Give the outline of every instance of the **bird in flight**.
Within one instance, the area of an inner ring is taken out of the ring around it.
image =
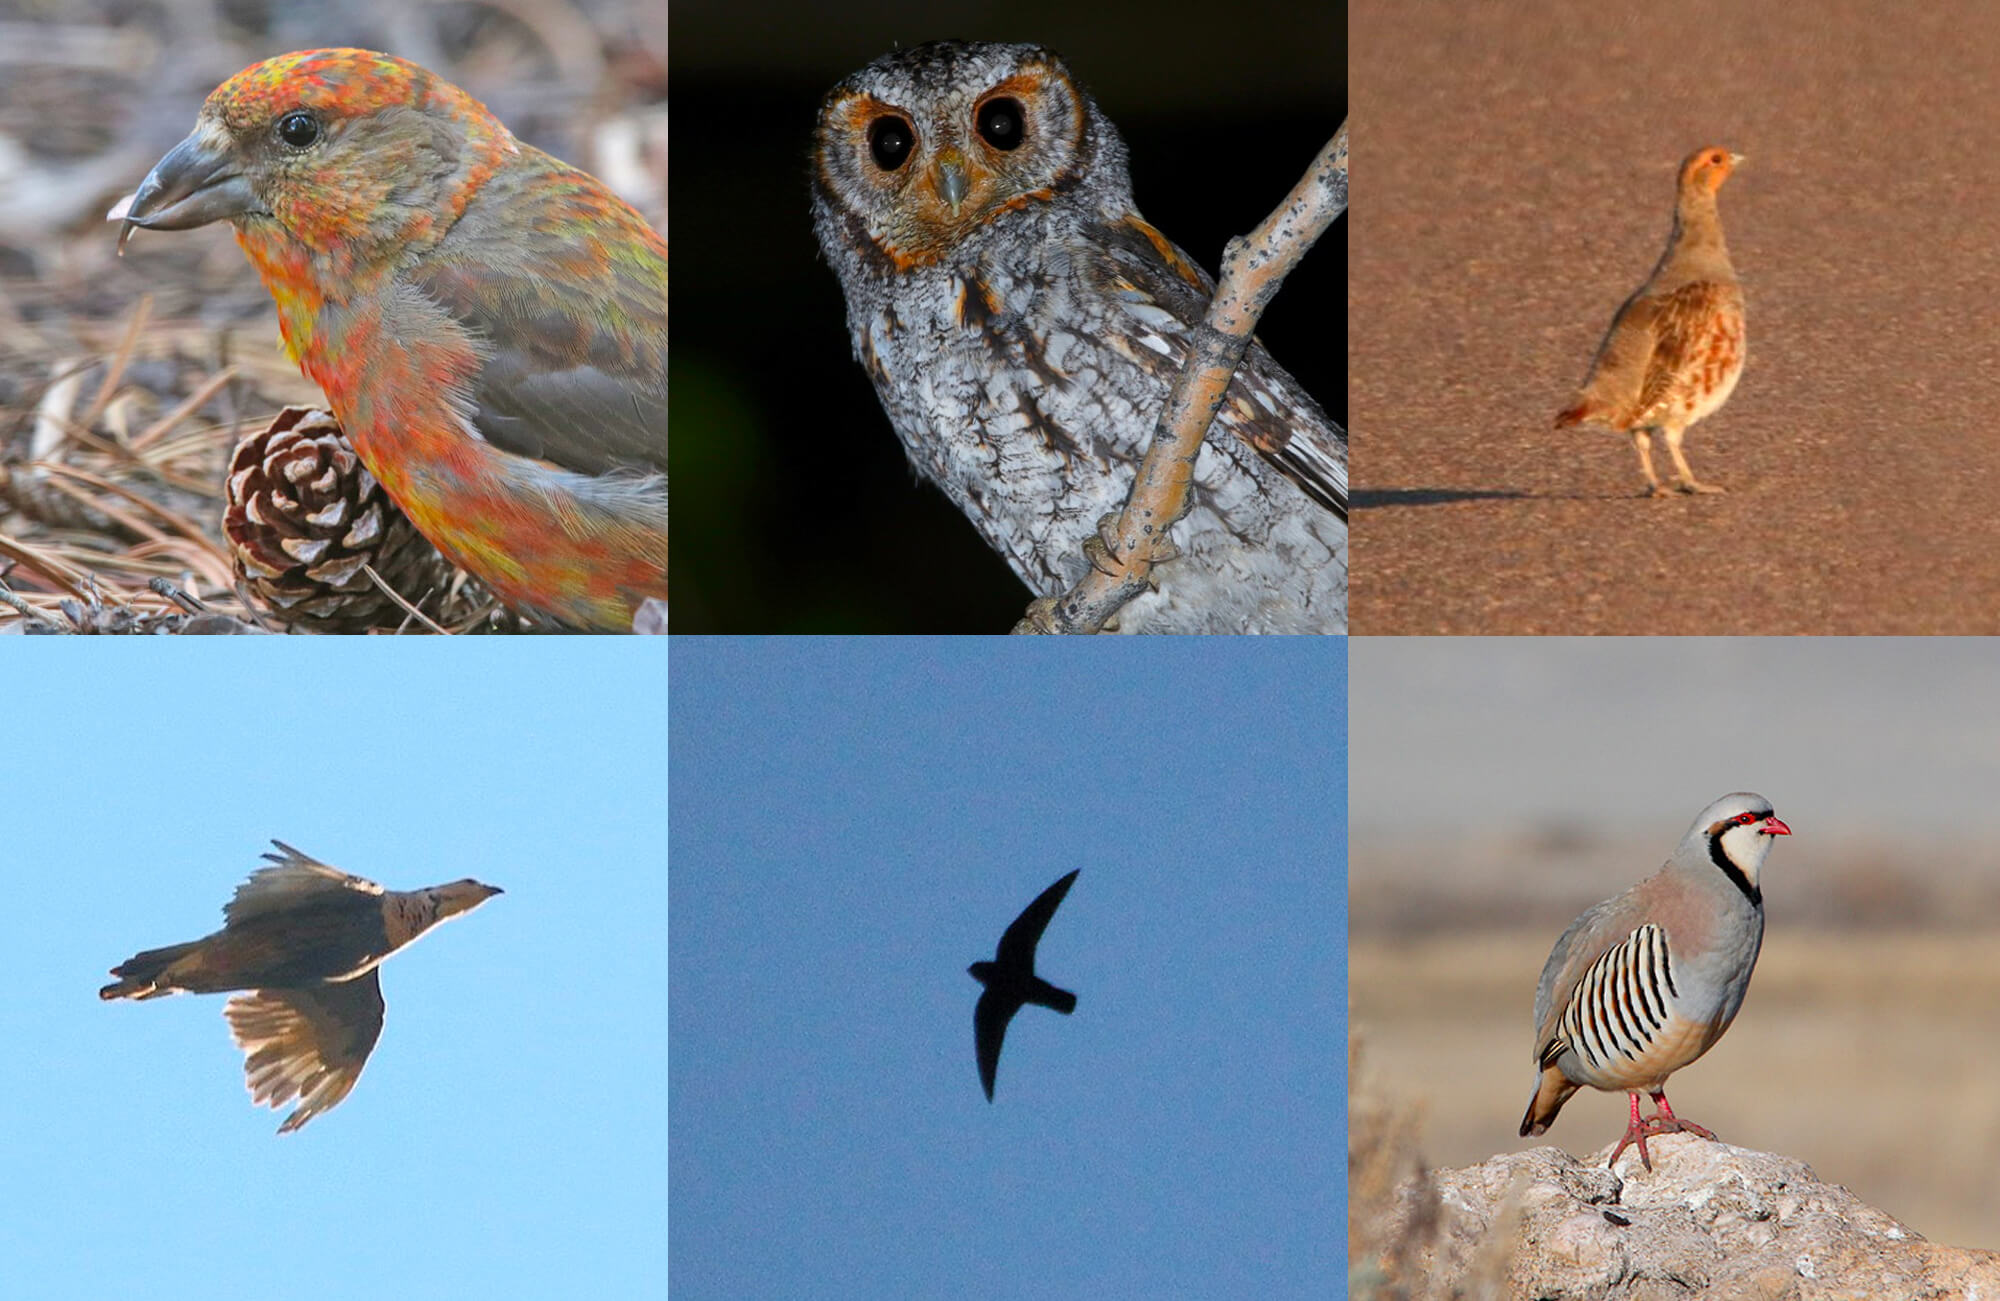
[[[281,853],[262,856],[274,865],[255,870],[224,908],[225,927],[201,939],[139,953],[110,972],[120,980],[101,989],[99,998],[143,1000],[180,992],[251,991],[229,999],[224,1012],[237,1045],[247,1054],[246,1073],[254,1102],[277,1108],[297,1098],[299,1102],[277,1132],[291,1132],[344,1099],[354,1086],[381,1031],[384,1009],[376,966],[443,920],[470,910],[502,890],[468,879],[412,891],[393,891],[334,869],[275,839]]]
[[[1070,1015],[1076,1006],[1076,996],[1037,977],[1033,966],[1038,941],[1079,873],[1075,869],[1044,890],[1008,927],[999,941],[994,961],[973,962],[967,971],[985,987],[975,1009],[976,1048],[981,1077],[988,1100],[992,1101],[999,1057],[1008,1024],[1024,1004],[1032,1003]]]

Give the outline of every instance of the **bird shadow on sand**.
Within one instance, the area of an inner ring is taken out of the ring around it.
[[[1351,508],[1360,510],[1399,507],[1436,506],[1466,501],[1526,499],[1538,494],[1511,490],[1429,488],[1398,488],[1392,489],[1354,490],[1350,496]]]
[[[1561,501],[1610,502],[1650,500],[1648,493],[1626,491],[1587,491],[1541,492],[1518,490],[1429,488],[1358,489],[1351,494],[1351,508],[1364,510],[1403,507],[1421,507],[1480,501]],[[1677,493],[1671,499],[1700,500],[1704,498]]]

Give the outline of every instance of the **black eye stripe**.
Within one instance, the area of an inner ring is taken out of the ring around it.
[[[1708,836],[1708,848],[1711,861],[1744,895],[1754,907],[1761,907],[1761,888],[1751,882],[1723,850],[1722,839],[1729,829],[1760,820],[1764,815],[1746,812],[1712,826]]]

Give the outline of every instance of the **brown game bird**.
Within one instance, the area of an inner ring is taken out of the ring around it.
[[[1632,435],[1652,496],[1668,495],[1652,467],[1650,438],[1660,432],[1674,464],[1678,491],[1717,494],[1725,489],[1696,481],[1680,447],[1688,427],[1719,409],[1732,393],[1745,363],[1744,299],[1726,248],[1717,207],[1717,192],[1743,158],[1717,146],[1693,152],[1680,167],[1674,224],[1665,252],[1650,277],[1619,309],[1601,343],[1587,379],[1572,404],[1556,416],[1555,429],[1593,423]]]
[[[299,1103],[277,1132],[290,1132],[342,1101],[353,1088],[381,1031],[384,1009],[376,968],[383,960],[439,923],[477,906],[502,890],[468,879],[412,891],[393,891],[330,867],[275,839],[280,853],[263,855],[275,865],[255,870],[224,908],[225,927],[203,939],[139,953],[110,972],[120,980],[99,990],[101,999],[147,999],[179,992],[252,991],[230,999],[224,1011],[238,1046],[247,1053],[246,1072],[254,1102],[276,1108],[296,1098]]]

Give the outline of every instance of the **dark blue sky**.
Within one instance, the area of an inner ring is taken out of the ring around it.
[[[1038,639],[774,641],[682,639],[675,647],[670,1109],[671,1270],[675,1296],[1268,1294],[1337,1291],[1344,1274],[1345,643],[1337,639],[1045,642]],[[1039,891],[1073,867],[1082,871],[1039,946],[1038,971],[1079,996],[1073,1017],[1027,1007],[1009,1029],[993,1104],[980,1091],[971,1024],[979,987],[965,971]]]

